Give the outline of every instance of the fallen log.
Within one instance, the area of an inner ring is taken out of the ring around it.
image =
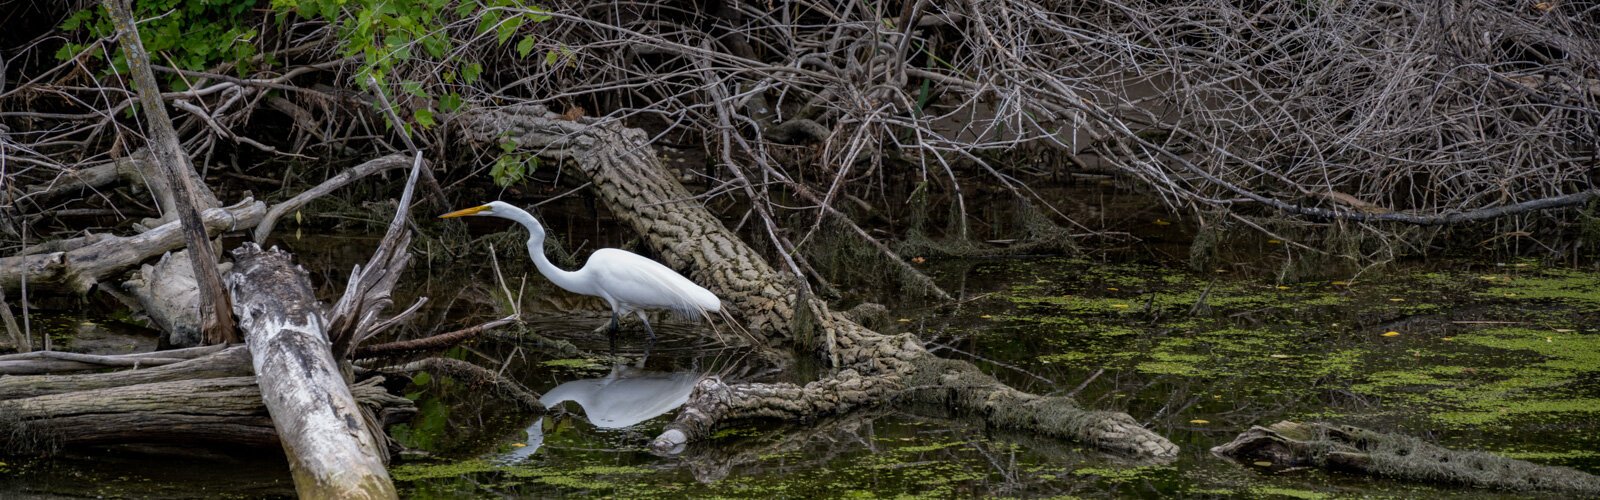
[[[913,335],[884,335],[864,327],[809,297],[797,295],[794,275],[779,272],[694,199],[660,163],[643,131],[599,124],[590,119],[566,120],[538,106],[515,106],[491,110],[476,110],[453,117],[468,139],[495,145],[510,139],[525,151],[570,161],[588,177],[613,214],[636,230],[670,267],[686,271],[696,281],[716,291],[728,309],[745,322],[745,327],[772,346],[795,345],[813,349],[822,360],[837,361],[837,370],[809,384],[727,384],[715,377],[702,380],[679,416],[651,445],[660,452],[678,449],[685,443],[708,438],[726,421],[748,418],[809,419],[906,398],[944,403],[953,409],[979,415],[989,424],[1077,440],[1142,459],[1164,461],[1176,458],[1177,446],[1146,429],[1124,413],[1082,410],[1070,398],[1037,396],[1013,389],[965,362],[941,359],[927,351]]]
[[[190,353],[203,352],[208,354],[171,364],[159,365],[147,364],[141,367],[96,373],[0,376],[0,401],[79,391],[92,390],[183,380],[227,377],[250,376],[249,353],[243,346],[234,346],[218,352],[222,345],[191,350]],[[163,354],[176,351],[159,352],[140,355]],[[94,365],[93,368],[105,369],[106,365]]]
[[[56,351],[40,351],[0,356],[0,376],[18,375],[47,374],[121,367],[132,368],[161,366],[180,362],[220,351],[224,346],[206,346],[195,348],[116,355],[95,355]]]
[[[91,290],[101,281],[166,252],[181,248],[186,244],[180,222],[174,221],[136,235],[120,237],[107,237],[90,244],[68,251],[0,258],[0,286],[9,292],[19,290],[25,276],[31,290],[67,292],[83,294]],[[213,237],[222,232],[252,227],[259,222],[266,209],[263,203],[247,199],[231,207],[206,210],[202,217],[207,234]]]
[[[199,287],[193,272],[192,263],[185,251],[164,254],[154,265],[142,265],[135,277],[123,283],[122,287],[133,295],[148,316],[161,330],[159,345],[163,348],[193,347],[203,343],[199,314],[199,310],[195,306],[198,302]],[[225,274],[231,267],[231,263],[222,263],[217,267]]]
[[[1267,427],[1254,426],[1228,443],[1210,449],[1217,456],[1245,463],[1262,463],[1277,467],[1311,467],[1404,480],[1522,491],[1541,491],[1585,495],[1600,495],[1600,477],[1570,468],[1540,465],[1477,451],[1452,450],[1408,436],[1378,432],[1356,427],[1316,422],[1303,424],[1289,421],[1282,421]]]
[[[233,251],[236,271],[228,276],[227,285],[250,351],[263,402],[271,415],[290,465],[298,494],[305,498],[396,498],[396,492],[383,462],[384,447],[368,424],[348,386],[349,382],[334,354],[306,272],[290,263],[290,255],[277,249],[263,250],[251,242]]]
[[[272,422],[262,407],[255,379],[249,376],[186,380],[78,391],[0,401],[0,439],[6,451],[18,453],[47,451],[62,446],[116,443],[205,442],[235,445],[271,446],[277,442]]]

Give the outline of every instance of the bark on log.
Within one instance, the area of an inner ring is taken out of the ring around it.
[[[381,456],[384,448],[364,418],[336,359],[305,271],[291,264],[289,254],[275,249],[264,251],[251,242],[233,251],[236,269],[229,277],[228,285],[249,346],[262,397],[277,426],[299,495],[304,498],[396,498],[396,493]]]
[[[464,114],[454,118],[469,139],[496,144],[509,138],[526,151],[571,161],[588,176],[613,214],[633,227],[669,266],[683,271],[720,294],[728,308],[745,321],[747,328],[777,345],[796,343],[816,350],[825,358],[837,359],[840,370],[821,380],[799,386],[792,384],[726,384],[714,377],[702,381],[674,423],[652,445],[659,450],[672,450],[687,442],[707,438],[720,422],[743,418],[807,419],[906,397],[943,402],[956,409],[979,414],[991,425],[1035,431],[1078,440],[1142,458],[1169,460],[1176,456],[1177,447],[1121,413],[1083,411],[1068,398],[1036,396],[1012,389],[964,362],[941,359],[926,351],[914,335],[881,335],[823,307],[801,302],[794,292],[794,276],[778,272],[696,201],[659,162],[642,130],[595,125],[593,120],[567,121],[540,107],[526,106]]]
[[[242,346],[235,346],[213,354],[155,367],[142,367],[98,373],[64,375],[60,374],[0,376],[0,400],[9,400],[88,390],[94,390],[154,383],[196,379],[247,376],[251,375],[248,351]]]
[[[1481,452],[1452,450],[1408,436],[1382,433],[1360,428],[1316,422],[1304,424],[1284,420],[1268,427],[1255,426],[1228,443],[1211,449],[1214,455],[1246,463],[1267,462],[1276,467],[1317,467],[1346,472],[1387,477],[1404,480],[1523,491],[1536,490],[1591,496],[1600,495],[1600,478],[1571,468],[1540,465]]]
[[[254,376],[187,380],[53,394],[0,402],[0,439],[6,450],[15,453],[45,451],[59,446],[92,444],[207,441],[218,443],[269,446],[277,442],[272,422],[262,408]]]
[[[146,132],[150,137],[150,148],[172,188],[173,207],[182,226],[196,280],[202,292],[199,296],[201,327],[206,343],[212,344],[237,341],[238,337],[220,276],[215,266],[218,261],[210,244],[209,233],[199,211],[218,206],[217,200],[207,191],[195,171],[175,132],[150,66],[150,60],[142,44],[128,0],[103,0],[118,34],[147,124]]]
[[[52,291],[85,294],[104,279],[163,253],[183,247],[185,242],[180,222],[170,222],[134,236],[103,238],[94,243],[69,251],[0,258],[0,285],[8,291],[19,291],[24,275],[33,291]],[[248,199],[231,207],[207,210],[202,216],[208,235],[214,235],[227,231],[252,227],[260,220],[266,209],[263,203]]]

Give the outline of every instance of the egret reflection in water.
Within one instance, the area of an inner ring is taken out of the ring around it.
[[[666,413],[683,405],[702,375],[691,372],[678,372],[674,373],[650,372],[618,363],[606,377],[570,381],[553,388],[539,399],[546,408],[568,401],[576,402],[582,408],[587,419],[598,428],[617,429],[629,427]]]

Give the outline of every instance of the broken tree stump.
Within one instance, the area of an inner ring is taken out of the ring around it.
[[[1211,449],[1214,455],[1245,463],[1267,462],[1277,467],[1315,467],[1351,473],[1371,475],[1403,480],[1522,491],[1541,491],[1600,496],[1600,477],[1566,467],[1540,465],[1483,452],[1452,450],[1408,436],[1378,432],[1356,427],[1316,422],[1303,424],[1289,421],[1282,421],[1267,427],[1255,426],[1228,443]]]
[[[290,254],[276,249],[264,250],[251,242],[233,251],[235,270],[226,281],[249,348],[263,401],[270,412],[291,467],[297,491],[302,498],[338,498],[345,499],[396,498],[396,492],[383,462],[384,447],[366,421],[334,354],[325,330],[326,322],[318,308],[305,270],[291,264]]]

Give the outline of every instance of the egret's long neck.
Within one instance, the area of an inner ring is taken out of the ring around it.
[[[553,283],[562,288],[575,293],[588,293],[588,288],[585,283],[578,279],[578,273],[566,271],[559,268],[548,259],[543,248],[546,236],[544,228],[531,214],[519,209],[505,214],[495,214],[520,223],[530,231],[530,237],[527,243],[529,252],[538,270]]]

